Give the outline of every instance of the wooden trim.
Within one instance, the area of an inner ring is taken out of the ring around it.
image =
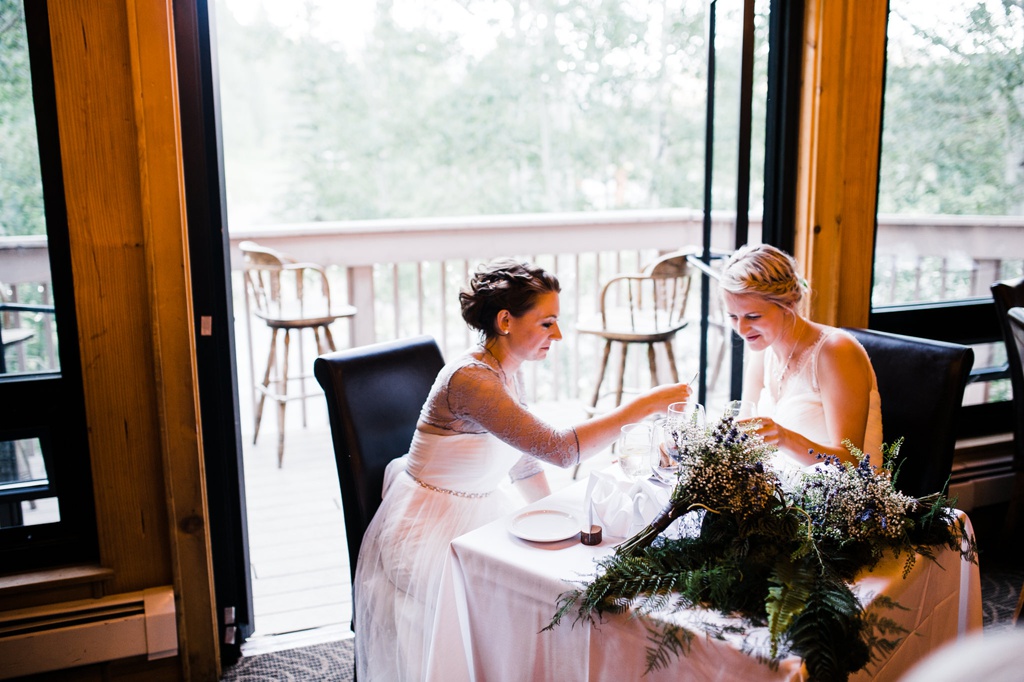
[[[805,46],[797,200],[795,254],[812,286],[811,316],[818,321],[841,326],[867,326],[871,293],[888,6],[886,0],[807,0],[805,20]]]
[[[184,679],[220,679],[213,578],[200,425],[186,214],[176,62],[173,34],[173,9],[171,1],[126,0],[131,69],[133,82],[144,242],[152,324],[155,384],[162,450],[175,591],[180,607],[178,611],[179,650],[187,653],[181,661]]]
[[[181,653],[167,669],[167,663],[139,663],[140,676],[173,671],[183,679],[218,679],[219,665],[202,449],[200,438],[179,125],[171,0],[156,2],[140,0],[50,0],[49,11],[69,235],[101,563],[115,572],[106,589],[119,594],[173,583],[175,588]],[[108,663],[103,676],[115,679],[131,675],[123,663]],[[69,679],[87,679],[88,667],[66,673]]]
[[[110,569],[91,565],[81,565],[42,570],[5,576],[0,576],[0,598],[12,595],[78,585],[96,585],[109,581],[115,573]],[[102,593],[101,589],[95,591]]]

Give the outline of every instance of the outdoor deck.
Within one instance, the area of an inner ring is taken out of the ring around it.
[[[252,583],[256,631],[242,649],[247,655],[350,637],[351,599],[348,556],[338,481],[324,400],[309,399],[306,428],[302,426],[300,404],[290,403],[283,468],[277,468],[277,423],[267,410],[257,445],[253,445],[251,411],[244,411],[243,444]],[[583,418],[582,406],[575,404],[538,406],[551,422],[562,423]],[[548,475],[553,487],[570,484],[572,471],[551,468]],[[580,473],[583,478],[591,467],[607,465],[610,457],[603,455],[584,463]],[[244,383],[239,394],[245,403]]]

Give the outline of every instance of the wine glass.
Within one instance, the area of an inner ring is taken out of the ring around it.
[[[652,424],[644,422],[627,424],[622,427],[618,445],[618,462],[626,476],[632,481],[636,481],[647,476],[651,473],[652,443]]]
[[[674,447],[676,443],[689,441],[698,437],[704,432],[706,425],[706,415],[704,406],[696,402],[689,401],[685,402],[678,402],[670,404],[667,409],[666,430],[674,434],[674,440],[670,434],[673,448],[669,451],[673,458],[678,460],[679,454]]]
[[[694,429],[704,430],[706,423],[705,410],[704,406],[698,403],[690,401],[671,403],[667,409],[667,426],[685,431],[690,431]]]
[[[726,403],[724,408],[723,415],[731,417],[735,420],[748,419],[754,416],[755,407],[753,401],[749,400],[733,400]]]
[[[662,418],[653,421],[653,442],[651,462],[651,466],[656,477],[662,482],[674,484],[679,470],[679,452],[666,418]]]

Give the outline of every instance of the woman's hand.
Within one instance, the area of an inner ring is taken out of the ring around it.
[[[626,424],[640,421],[653,414],[666,411],[670,403],[688,401],[693,394],[690,385],[677,383],[656,386],[632,400],[624,403],[610,411],[591,418],[575,427],[581,459],[585,459],[607,447],[619,437],[621,427]]]
[[[754,417],[746,419],[737,420],[736,424],[747,433],[755,434],[761,437],[766,444],[773,445],[781,450],[789,437],[790,431],[777,423],[769,417]]]
[[[679,383],[671,384],[660,385],[653,388],[645,395],[650,408],[648,414],[667,410],[668,405],[675,402],[687,402],[693,394],[691,387],[687,384]]]

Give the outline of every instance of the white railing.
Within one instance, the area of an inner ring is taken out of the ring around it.
[[[22,330],[31,331],[31,336],[23,342],[7,348],[7,362],[3,363],[5,372],[46,371],[58,369],[56,336],[53,315],[42,311],[52,305],[48,246],[46,236],[28,236],[24,237],[0,237],[0,301],[14,304],[29,303],[35,310],[0,309],[0,327],[6,330]],[[32,350],[27,349],[29,344],[33,346]]]
[[[636,270],[658,253],[701,243],[702,214],[691,210],[667,210],[476,217],[426,220],[359,221],[235,228],[231,233],[233,269],[243,265],[236,245],[247,238],[303,261],[312,260],[330,269],[334,289],[359,310],[351,325],[351,345],[425,333],[435,336],[447,357],[475,341],[459,314],[457,292],[477,264],[500,255],[528,258],[560,277],[564,342],[556,344],[547,361],[532,366],[527,377],[532,400],[575,399],[590,392],[600,349],[596,340],[574,334],[574,321],[595,313],[596,298],[603,280],[619,271]],[[697,369],[696,322],[688,340],[680,342],[680,374]],[[728,244],[731,238],[732,215],[715,215],[712,224],[716,243]],[[648,361],[638,356],[627,368],[627,384],[642,385]],[[695,322],[700,307],[696,292],[689,308]]]
[[[446,355],[461,350],[473,341],[458,312],[457,291],[476,264],[498,255],[524,256],[557,273],[562,284],[563,343],[528,376],[535,399],[557,399],[587,395],[592,386],[591,372],[598,360],[597,340],[575,336],[572,322],[593,313],[600,283],[613,273],[636,268],[658,252],[702,243],[702,214],[686,209],[496,216],[414,220],[346,221],[264,226],[232,226],[232,266],[237,275],[242,263],[236,244],[245,238],[330,268],[334,297],[351,302],[359,311],[350,325],[349,345],[423,333],[435,335]],[[986,295],[991,281],[1023,273],[1024,218],[941,216],[879,216],[874,305],[920,297],[941,298]],[[48,257],[45,237],[0,237],[0,284],[49,283]],[[689,306],[694,322],[679,340],[678,360],[684,373],[696,368],[698,300]],[[243,326],[238,337],[239,368],[253,372],[253,347],[262,348],[258,327]],[[731,246],[732,214],[714,214],[712,245],[721,249]],[[234,282],[237,317],[248,323],[240,276]],[[646,359],[629,368],[632,382],[643,383]],[[758,239],[761,224],[755,217],[750,224],[751,239]]]
[[[879,215],[877,232],[873,305],[989,296],[991,282],[1024,274],[1024,216],[957,216],[937,215],[909,216]]]

